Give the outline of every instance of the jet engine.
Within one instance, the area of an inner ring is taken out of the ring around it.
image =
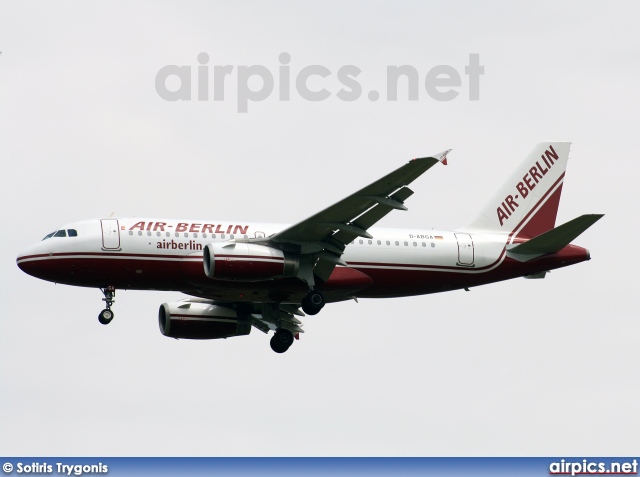
[[[207,245],[204,249],[203,258],[205,274],[210,278],[215,279],[246,281],[260,281],[278,278],[296,277],[299,267],[299,258],[274,248],[262,245],[242,243],[229,243],[223,244],[213,243]]]
[[[159,325],[161,333],[167,337],[187,339],[216,339],[250,334],[253,319],[249,313],[239,313],[232,309],[206,302],[199,302],[186,300],[184,301],[162,304],[159,309]]]

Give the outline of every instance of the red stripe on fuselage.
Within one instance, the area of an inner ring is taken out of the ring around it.
[[[19,266],[28,274],[54,282],[87,287],[103,287],[111,285],[121,289],[148,289],[181,291],[193,295],[229,301],[266,301],[299,302],[307,291],[306,286],[298,279],[279,279],[250,283],[233,281],[211,280],[205,274],[200,257],[192,257],[196,260],[172,260],[160,255],[134,254],[124,257],[120,254],[107,253],[99,254],[66,253],[52,259],[48,254],[30,261],[20,261]],[[500,265],[492,269],[478,270],[459,268],[440,269],[418,264],[393,264],[373,263],[361,264],[351,263],[349,268],[363,275],[348,278],[344,285],[331,286],[331,278],[326,285],[318,284],[319,289],[327,289],[327,300],[340,301],[352,296],[367,297],[387,297],[426,294],[480,285],[562,267],[589,259],[586,249],[570,245],[559,252],[529,262],[523,263],[507,258]]]
[[[201,255],[180,255],[158,254],[145,254],[135,253],[113,252],[53,252],[51,253],[23,256],[17,258],[18,263],[35,259],[68,258],[84,257],[99,258],[131,258],[166,259],[174,259],[178,260],[189,259],[197,259],[202,260],[203,256]]]
[[[214,257],[215,259],[222,258],[241,259],[264,260],[278,261],[283,262],[285,258],[276,256],[262,255],[248,255],[220,254],[215,254]]]

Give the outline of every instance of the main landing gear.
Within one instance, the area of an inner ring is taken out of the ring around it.
[[[277,353],[285,353],[293,343],[295,338],[293,332],[287,328],[281,327],[282,323],[279,314],[279,306],[275,305],[273,309],[269,308],[263,309],[263,315],[267,310],[271,310],[271,313],[275,319],[275,323],[277,328],[272,337],[270,343],[272,350]],[[304,312],[309,315],[315,315],[324,307],[326,300],[324,296],[320,291],[314,290],[310,290],[301,302],[301,306]],[[299,321],[294,320],[299,324]]]
[[[112,304],[115,302],[115,286],[109,286],[101,290],[105,297],[102,299],[106,304],[106,308],[99,313],[98,319],[101,324],[106,325],[110,323],[114,317],[114,313],[111,309]]]
[[[324,295],[320,291],[314,290],[310,290],[302,301],[301,305],[304,312],[309,315],[317,315],[324,306],[326,302]]]
[[[293,343],[294,339],[293,333],[289,329],[281,328],[276,330],[273,336],[270,341],[271,349],[277,353],[282,353],[286,352]]]

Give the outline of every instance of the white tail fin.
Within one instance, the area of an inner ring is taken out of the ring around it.
[[[554,228],[570,147],[570,142],[544,142],[538,144],[494,196],[472,223],[466,226],[463,230],[476,231],[504,232],[528,238],[534,237]]]

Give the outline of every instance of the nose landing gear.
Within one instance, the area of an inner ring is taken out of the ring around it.
[[[112,304],[115,302],[115,286],[108,286],[101,290],[104,295],[103,302],[104,300],[106,304],[106,308],[99,313],[98,319],[101,324],[106,325],[110,323],[114,317],[114,313],[111,309]]]

